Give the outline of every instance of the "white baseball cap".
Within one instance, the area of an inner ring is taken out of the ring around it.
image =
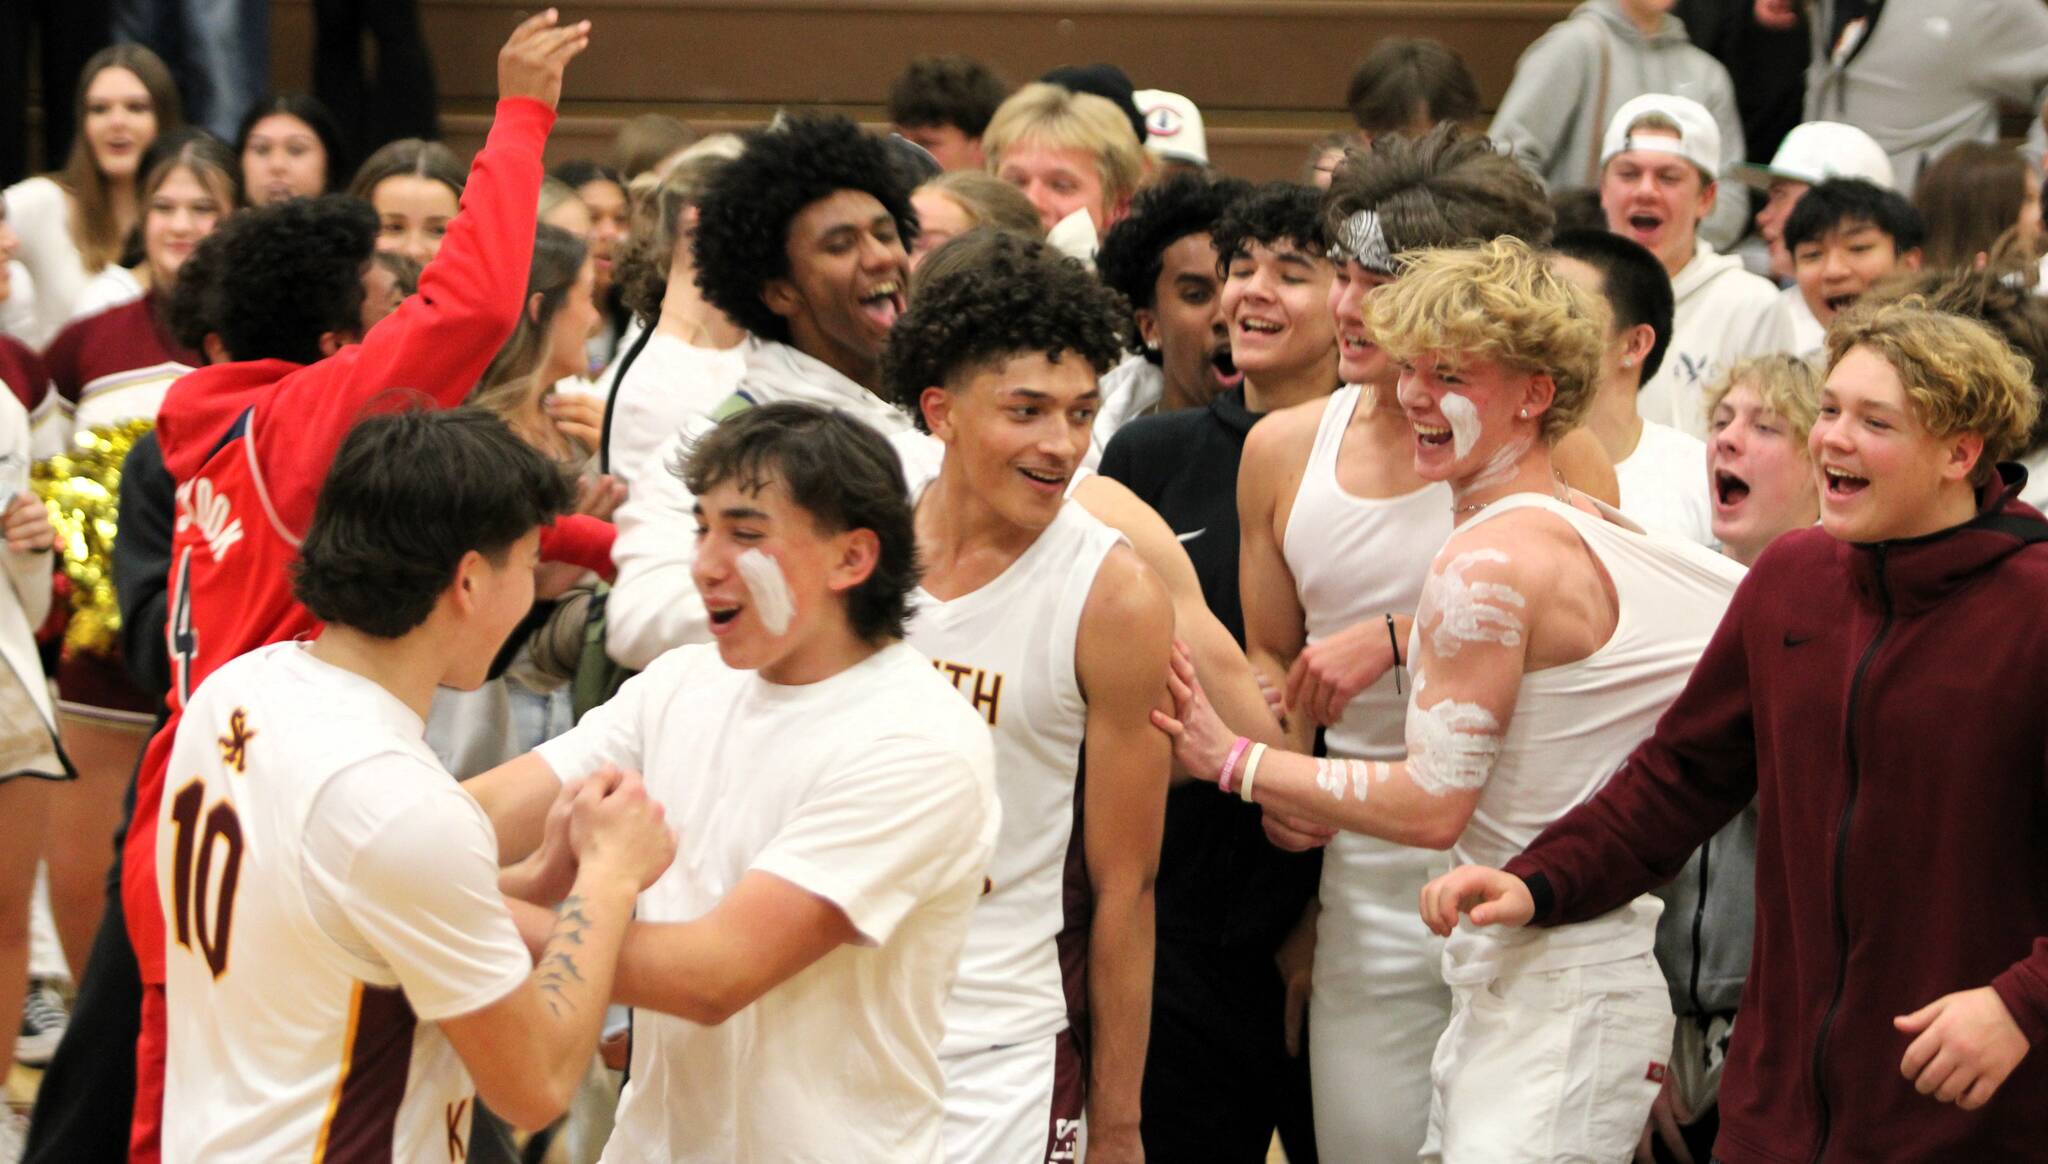
[[[1624,103],[1609,121],[1604,137],[1601,154],[1602,168],[1618,154],[1634,150],[1642,150],[1675,154],[1694,164],[1711,182],[1720,172],[1720,129],[1707,109],[1697,101],[1678,95],[1653,93],[1640,95]],[[1677,137],[1670,136],[1669,131],[1654,131],[1631,136],[1629,127],[1648,115],[1660,115],[1678,127]]]
[[[1162,160],[1207,166],[1209,162],[1203,118],[1195,104],[1184,95],[1162,90],[1137,90],[1132,97],[1144,119],[1147,131],[1144,148]]]
[[[1767,189],[1774,180],[1791,180],[1813,185],[1838,177],[1859,178],[1885,189],[1896,189],[1893,167],[1884,149],[1862,130],[1843,123],[1815,121],[1800,124],[1788,132],[1767,166],[1744,162],[1730,167],[1729,176],[1754,188]]]

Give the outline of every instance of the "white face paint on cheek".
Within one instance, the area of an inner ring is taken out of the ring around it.
[[[1478,549],[1456,555],[1431,582],[1433,606],[1440,616],[1431,633],[1432,646],[1439,657],[1454,657],[1465,643],[1492,642],[1511,647],[1521,644],[1524,627],[1516,612],[1526,607],[1526,598],[1508,585],[1482,581],[1467,582],[1465,571],[1481,563],[1507,564],[1510,559],[1501,550]]]
[[[1469,454],[1479,438],[1481,423],[1476,406],[1465,396],[1451,391],[1441,399],[1439,407],[1452,429],[1454,458],[1462,459]]]
[[[1445,699],[1423,709],[1419,702],[1426,681],[1419,674],[1406,721],[1409,776],[1420,790],[1438,797],[1482,788],[1490,777],[1502,747],[1500,723],[1490,712],[1476,704]]]
[[[749,548],[737,557],[736,564],[741,577],[754,601],[763,625],[773,634],[779,636],[787,631],[795,612],[794,597],[776,560],[757,549]]]

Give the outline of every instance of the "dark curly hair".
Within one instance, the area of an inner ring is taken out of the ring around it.
[[[361,419],[340,444],[319,495],[312,523],[292,569],[294,596],[319,618],[381,638],[396,639],[425,622],[471,550],[502,568],[514,543],[569,509],[573,499],[567,480],[498,418],[471,407],[448,411],[415,408]]]
[[[161,308],[166,329],[177,344],[186,351],[205,354],[205,337],[218,332],[220,267],[226,235],[225,228],[232,219],[227,219],[214,231],[201,240],[180,266],[178,276]]]
[[[708,431],[687,448],[681,464],[672,467],[692,493],[699,496],[730,480],[745,492],[756,493],[770,482],[779,482],[791,500],[811,517],[819,529],[834,534],[859,529],[873,530],[879,540],[877,561],[869,577],[848,591],[848,618],[854,632],[872,645],[902,639],[910,613],[910,595],[921,574],[908,487],[897,453],[877,431],[839,411],[783,401],[743,410]]]
[[[912,61],[891,87],[887,100],[887,117],[899,126],[953,126],[969,137],[978,138],[1010,89],[992,70],[978,60],[958,55],[920,57]]]
[[[223,235],[217,276],[218,298],[214,329],[235,360],[281,359],[307,365],[321,358],[320,336],[331,331],[352,335],[360,331],[364,265],[371,260],[378,228],[377,213],[364,201],[343,195],[327,195],[244,210],[225,219],[215,233]]]
[[[882,360],[883,385],[898,406],[909,412],[920,430],[929,431],[918,400],[926,386],[948,386],[958,372],[1021,354],[1042,353],[1056,362],[1068,351],[1081,356],[1099,376],[1115,365],[1125,348],[1130,315],[1122,296],[1093,277],[1083,265],[1043,243],[1001,230],[981,229],[958,236],[927,257],[925,266],[943,262],[942,273],[921,283],[906,315],[894,326]]]
[[[1321,209],[1322,193],[1313,187],[1290,181],[1276,181],[1262,184],[1227,205],[1210,233],[1219,258],[1219,270],[1226,269],[1233,259],[1246,253],[1252,243],[1270,246],[1283,240],[1295,242],[1320,260],[1329,248]]]
[[[1515,237],[1536,248],[1547,244],[1557,219],[1541,184],[1533,174],[1486,137],[1468,133],[1453,123],[1444,123],[1417,140],[1394,134],[1377,136],[1369,150],[1352,150],[1335,172],[1324,202],[1325,219],[1332,231],[1357,211],[1374,210],[1392,252],[1477,245],[1503,235]]]
[[[919,229],[907,188],[892,164],[888,147],[843,117],[805,116],[785,117],[769,128],[749,135],[744,153],[713,175],[699,201],[699,220],[693,244],[696,280],[708,300],[741,327],[762,338],[788,342],[788,323],[767,307],[760,294],[766,283],[790,275],[787,239],[790,222],[807,206],[843,190],[858,190],[874,196],[895,220],[907,248]]]
[[[1254,187],[1241,179],[1213,177],[1197,172],[1183,172],[1172,175],[1136,196],[1126,217],[1108,230],[1094,261],[1099,278],[1125,298],[1132,310],[1153,309],[1165,251],[1187,235],[1213,232],[1228,205],[1251,193]],[[1161,354],[1144,347],[1132,322],[1131,348],[1157,364]]]

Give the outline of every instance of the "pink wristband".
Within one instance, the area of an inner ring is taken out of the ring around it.
[[[1232,745],[1218,778],[1219,789],[1227,794],[1236,790],[1232,780],[1233,772],[1251,742],[1247,737],[1238,736]]]

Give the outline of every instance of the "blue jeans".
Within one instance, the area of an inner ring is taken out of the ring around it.
[[[203,127],[232,145],[244,114],[269,91],[269,0],[114,0],[113,33],[117,41],[144,44],[162,57],[174,73],[185,101],[187,120]]]

